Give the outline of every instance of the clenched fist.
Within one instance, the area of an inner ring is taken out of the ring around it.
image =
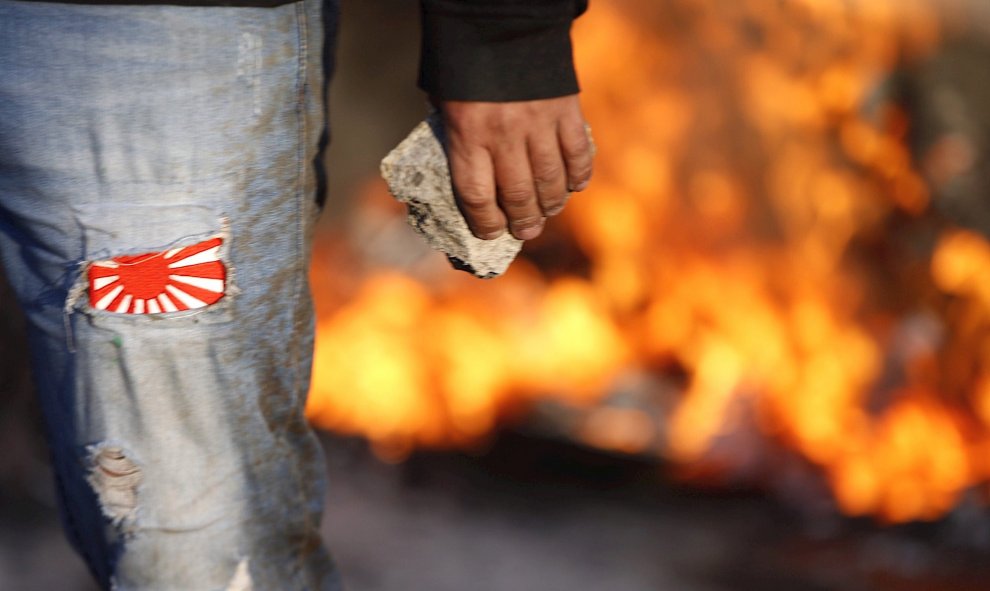
[[[591,181],[593,150],[576,94],[558,98],[512,102],[440,101],[438,105],[443,115],[448,141],[448,154],[453,183],[458,203],[473,233],[480,239],[493,239],[503,234],[507,228],[517,239],[528,240],[540,235],[547,219],[563,210],[569,191],[583,191]]]

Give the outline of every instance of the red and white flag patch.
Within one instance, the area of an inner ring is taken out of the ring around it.
[[[224,241],[218,237],[189,246],[164,251],[117,257],[111,260],[92,262],[88,273],[90,306],[98,310],[128,314],[152,314],[183,311],[203,308],[220,300],[225,294],[227,270],[218,253]]]

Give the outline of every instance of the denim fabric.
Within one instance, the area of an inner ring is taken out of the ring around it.
[[[46,423],[66,532],[104,588],[122,590],[338,590],[337,574],[319,538],[325,475],[319,444],[301,414],[310,376],[313,324],[307,272],[324,134],[324,51],[331,47],[337,11],[333,1],[306,0],[273,8],[81,5],[0,0],[0,255],[27,317],[36,382]],[[219,257],[228,271],[222,299],[191,311],[135,315],[93,308],[86,273],[94,261],[188,246],[211,236],[224,238]]]

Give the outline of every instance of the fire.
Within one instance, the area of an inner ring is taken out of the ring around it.
[[[318,425],[347,432],[355,431],[368,435],[385,457],[400,457],[413,446],[471,442],[489,433],[504,410],[534,394],[565,397],[572,402],[593,402],[607,389],[612,377],[629,362],[628,346],[587,283],[569,280],[539,285],[537,293],[513,294],[510,287],[497,294],[480,293],[487,288],[460,284],[454,294],[438,294],[405,275],[384,272],[370,277],[351,301],[337,310],[329,322],[320,322],[314,362],[315,372],[309,414]],[[537,281],[535,273],[523,280],[525,271],[514,271],[504,278],[505,282],[517,281],[528,293],[538,287],[523,282]]]
[[[925,55],[941,42],[940,22],[931,3],[920,0],[671,1],[601,0],[576,27],[576,56],[584,87],[584,106],[600,148],[595,181],[550,227],[551,234],[523,251],[541,266],[521,258],[503,278],[487,283],[445,270],[439,256],[385,268],[362,262],[360,246],[324,241],[316,252],[313,279],[321,314],[308,415],[318,426],[368,437],[383,458],[399,460],[416,446],[470,445],[483,440],[499,423],[547,402],[575,411],[562,420],[570,437],[621,453],[656,453],[686,466],[709,464],[720,442],[744,434],[795,454],[824,475],[840,511],[895,522],[938,518],[990,476],[990,342],[990,242],[975,233],[948,227],[930,214],[932,196],[905,142],[911,121],[902,110],[877,98],[885,78],[901,58]],[[362,208],[386,238],[403,233],[385,222],[402,216],[375,182],[365,192]],[[899,225],[927,220],[938,240],[924,253],[901,246],[879,247]],[[944,149],[932,161],[946,161]]]

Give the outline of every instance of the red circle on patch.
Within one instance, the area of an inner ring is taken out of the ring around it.
[[[168,261],[163,257],[163,253],[124,257],[112,259],[120,265],[116,270],[119,276],[119,282],[126,286],[125,290],[135,298],[145,299],[154,298],[164,292],[169,279],[170,271],[168,267]]]

